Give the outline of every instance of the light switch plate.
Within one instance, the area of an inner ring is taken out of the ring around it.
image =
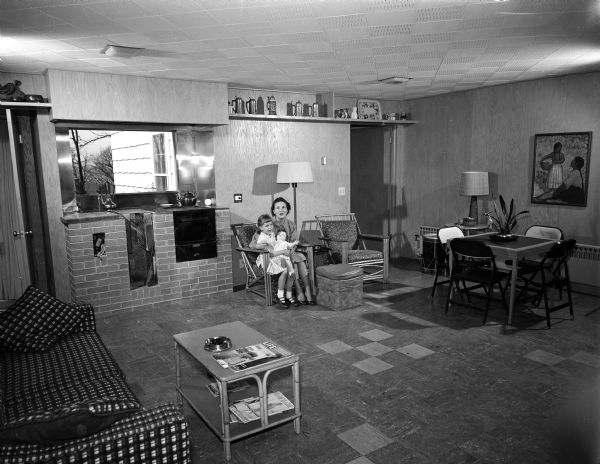
[[[344,196],[346,194],[345,187],[338,187],[338,196]]]

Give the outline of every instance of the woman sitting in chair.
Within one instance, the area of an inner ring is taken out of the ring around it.
[[[306,264],[306,257],[301,253],[291,249],[290,256],[299,278],[294,280],[296,292],[296,297],[300,304],[305,304],[314,305],[316,304],[312,295],[312,290],[310,286],[310,281]],[[291,210],[291,206],[288,201],[281,197],[277,197],[272,203],[271,208],[271,212],[273,216],[273,222],[274,226],[283,228],[286,232],[289,241],[294,241],[298,239],[296,226],[292,220],[286,218]],[[257,243],[258,233],[253,238],[250,247],[257,248]],[[300,279],[304,285],[304,290],[303,290]]]

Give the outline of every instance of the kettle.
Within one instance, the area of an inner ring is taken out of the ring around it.
[[[257,112],[256,101],[254,98],[250,98],[246,103],[246,110],[247,114],[256,114]]]
[[[244,104],[243,100],[239,97],[237,97],[232,101],[233,109],[234,113],[238,114],[242,114],[244,111]]]
[[[197,200],[195,195],[191,192],[187,192],[181,196],[180,201],[182,206],[195,206]]]

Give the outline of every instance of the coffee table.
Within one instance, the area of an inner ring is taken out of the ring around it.
[[[222,335],[232,340],[232,350],[269,341],[269,338],[240,322],[237,321],[174,335],[176,366],[176,388],[179,405],[183,408],[183,398],[194,411],[223,442],[226,460],[231,460],[230,442],[270,428],[293,421],[295,433],[299,434],[301,413],[300,404],[299,356],[294,354],[275,359],[237,372],[229,368],[222,367],[213,357],[214,353],[204,350],[205,339]],[[287,398],[295,404],[293,409],[271,416],[267,414],[268,377],[275,371],[291,367],[293,399]],[[260,401],[260,419],[247,423],[231,422],[229,407],[231,403],[249,397],[258,397]],[[250,387],[242,391],[228,392],[228,385],[245,379],[249,380]],[[190,372],[182,373],[182,351],[188,358]],[[213,382],[218,385],[219,395],[216,399],[206,386]],[[282,350],[289,351],[277,344]]]

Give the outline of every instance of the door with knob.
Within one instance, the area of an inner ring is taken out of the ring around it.
[[[15,111],[7,108],[0,116],[0,172],[5,173],[0,191],[2,197],[0,204],[0,300],[13,299],[18,298],[30,283],[45,291],[52,291],[48,245],[42,213],[42,202],[40,186],[41,178],[39,174],[35,127],[34,120],[35,116],[26,111]]]

